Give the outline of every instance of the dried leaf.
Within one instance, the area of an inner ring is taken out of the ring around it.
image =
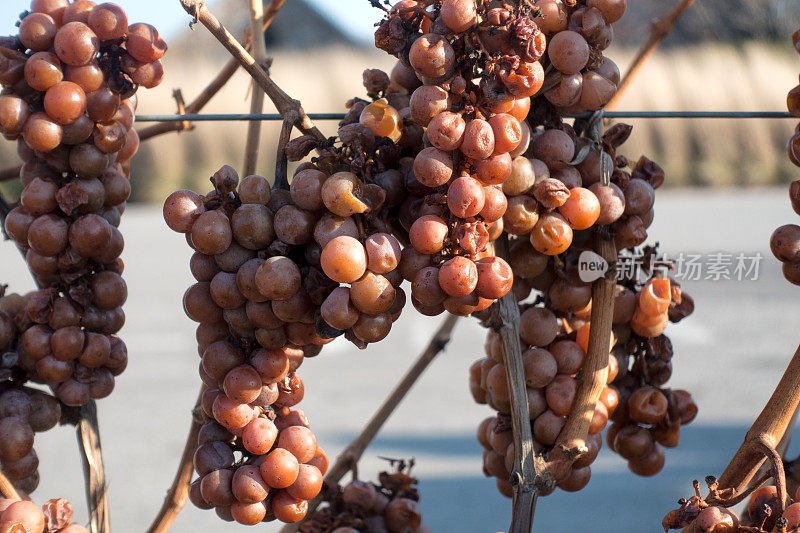
[[[319,140],[310,135],[304,135],[289,141],[286,146],[285,151],[288,160],[293,162],[302,160],[310,154],[314,150],[319,147]]]

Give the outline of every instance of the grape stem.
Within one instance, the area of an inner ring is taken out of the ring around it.
[[[107,484],[100,438],[96,404],[94,400],[90,400],[86,405],[80,408],[76,431],[84,472],[86,496],[90,513],[90,533],[110,533],[110,520],[107,493]]]
[[[680,0],[670,12],[660,19],[654,20],[650,25],[649,34],[648,38],[638,51],[630,65],[618,85],[616,93],[605,107],[606,111],[614,109],[625,91],[630,85],[633,79],[641,69],[643,64],[653,53],[660,44],[673,30],[676,24],[686,11],[691,7],[695,0]]]
[[[263,0],[250,0],[250,29],[252,37],[252,50],[255,61],[266,70],[267,54],[264,31],[262,31],[264,16],[264,7]],[[248,125],[245,153],[244,168],[244,176],[255,174],[257,164],[261,134],[261,121],[250,121]],[[262,113],[265,95],[253,82],[250,112],[252,114]]]
[[[534,453],[527,394],[519,333],[520,314],[514,292],[510,291],[498,301],[491,324],[501,338],[507,381],[509,385],[513,441],[514,445],[514,463],[510,475],[510,481],[513,489],[512,508],[512,519],[508,533],[529,533],[532,529],[535,510],[539,492],[553,486],[553,481],[546,469],[542,458]],[[496,242],[496,256],[506,259],[509,257],[507,236],[503,235]]]
[[[11,482],[0,469],[0,495],[4,496],[5,498],[18,500],[22,499]]]
[[[289,190],[288,173],[288,157],[286,151],[286,147],[291,138],[291,134],[296,120],[294,111],[289,111],[283,121],[279,139],[276,160],[276,164],[274,184],[274,189],[280,189]]]
[[[175,477],[168,491],[167,496],[158,514],[149,528],[148,533],[166,533],[185,505],[188,498],[190,484],[193,471],[193,457],[197,447],[197,441],[200,430],[203,424],[203,417],[200,410],[202,395],[206,388],[203,384],[192,412],[192,423],[186,438],[186,441]]]
[[[566,478],[572,471],[571,465],[588,450],[585,443],[598,400],[606,383],[608,374],[609,352],[613,315],[616,280],[616,272],[612,266],[607,274],[594,282],[592,288],[592,308],[590,321],[591,325],[586,359],[578,379],[578,387],[572,409],[549,457],[548,469],[556,481]],[[604,228],[600,228],[595,234],[595,251],[610,265],[614,265],[617,258],[616,247],[613,240]]]
[[[298,114],[294,125],[305,134],[312,135],[318,139],[325,140],[324,136],[305,113],[299,101],[292,98],[278,86],[266,72],[247,51],[210,11],[203,0],[179,0],[182,6],[186,12],[199,22],[203,24],[212,34],[233,56],[263,90],[272,101],[281,115],[286,117],[289,111],[294,111]]]
[[[732,489],[735,494],[743,491],[758,472],[765,460],[769,459],[774,465],[775,457],[780,458],[780,454],[771,452],[783,437],[792,422],[794,413],[800,403],[800,347],[798,347],[773,393],[765,406],[745,436],[744,441],[719,479],[719,486],[723,489]]]
[[[338,483],[348,471],[353,471],[364,452],[388,419],[429,365],[445,348],[451,339],[453,330],[460,317],[448,314],[430,340],[426,348],[405,374],[359,434],[345,449],[337,458],[325,477],[324,486]],[[310,518],[316,509],[324,500],[324,493],[308,502],[308,508],[305,518]],[[279,533],[295,533],[300,527],[304,520],[299,522],[285,525]]]

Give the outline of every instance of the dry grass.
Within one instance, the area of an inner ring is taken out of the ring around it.
[[[737,46],[669,49],[652,57],[622,101],[619,110],[782,110],[785,106],[785,92],[797,82],[798,65],[796,56],[788,51],[757,44]],[[762,185],[780,183],[796,177],[796,170],[786,159],[783,147],[795,124],[789,120],[631,120],[636,130],[623,151],[631,158],[646,154],[664,165],[670,185]],[[195,131],[166,135],[144,144],[135,161],[134,174],[134,197],[139,200],[159,201],[179,186],[207,190],[207,179],[221,164],[242,165],[246,123],[197,123]],[[308,112],[340,112],[346,99],[363,93],[360,74],[365,67],[391,68],[392,59],[382,52],[354,49],[325,49],[307,53],[285,52],[275,57],[272,73],[278,83],[304,104]],[[191,100],[220,66],[202,59],[191,62],[168,56],[166,82],[160,87],[143,95],[139,113],[174,113],[171,91],[176,87],[183,88],[187,100]],[[207,112],[248,112],[249,79],[241,70],[227,87],[207,106]],[[259,169],[263,175],[271,176],[279,123],[264,123]],[[11,145],[0,145],[0,158],[9,165],[16,159]],[[621,58],[619,65],[626,65],[631,51],[619,51],[611,55]],[[319,124],[327,134],[335,133],[335,122]],[[265,113],[274,110],[267,104]]]

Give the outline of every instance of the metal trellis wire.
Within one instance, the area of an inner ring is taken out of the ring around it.
[[[741,119],[748,118],[771,119],[786,119],[797,118],[787,112],[779,111],[610,111],[604,113],[604,118],[611,119]],[[137,122],[203,122],[226,121],[277,121],[282,120],[282,115],[275,113],[266,114],[195,114],[139,115],[135,118]],[[342,120],[346,115],[342,113],[312,113],[308,115],[310,119],[320,121],[329,121]],[[570,118],[588,118],[592,113],[570,116]]]

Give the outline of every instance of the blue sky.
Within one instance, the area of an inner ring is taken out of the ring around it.
[[[125,9],[131,22],[147,22],[157,26],[166,39],[185,28],[189,18],[181,7],[178,0],[114,0]],[[349,31],[354,37],[367,41],[371,40],[374,30],[373,23],[380,18],[380,12],[370,6],[368,0],[307,0],[311,3],[319,7],[333,22]],[[29,0],[0,0],[0,35],[8,35],[15,32],[14,24],[16,17],[30,5]],[[247,4],[246,0],[234,0],[242,3],[243,10]],[[213,6],[213,1],[208,4]]]

